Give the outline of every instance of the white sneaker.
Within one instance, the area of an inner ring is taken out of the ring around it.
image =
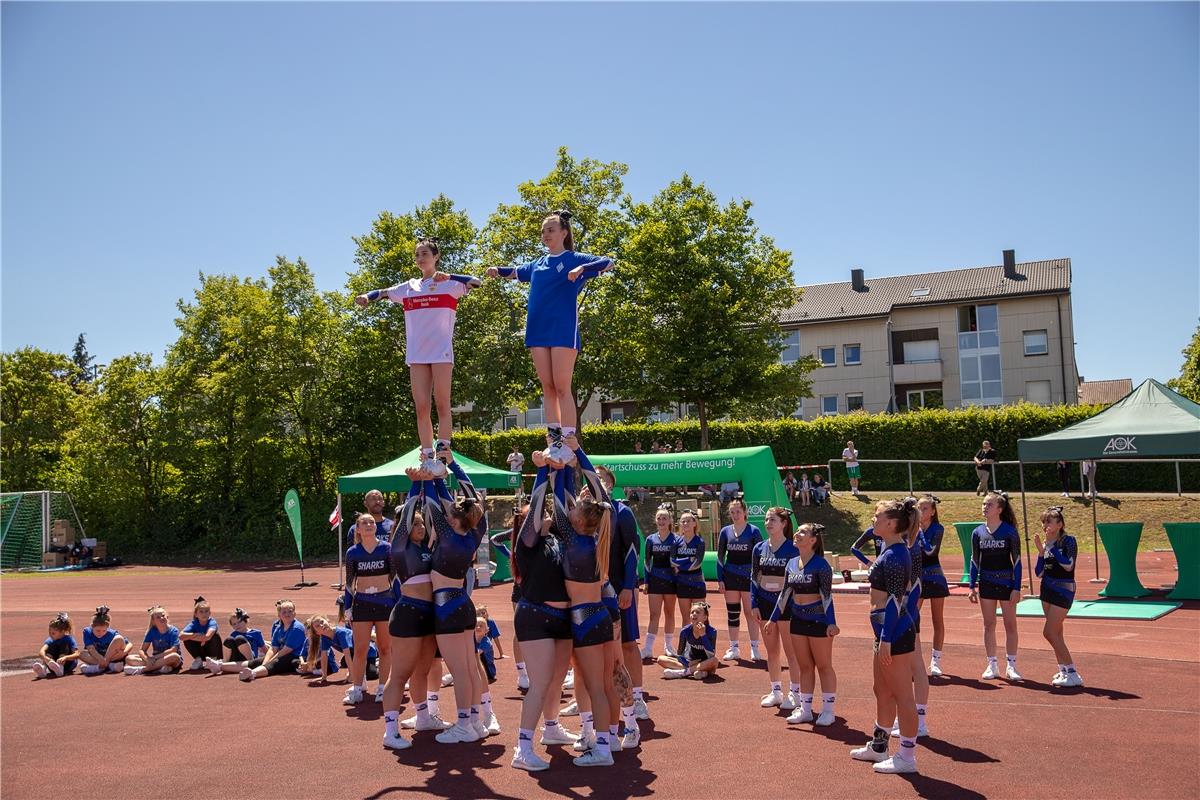
[[[898,756],[894,756],[883,761],[876,763],[873,767],[874,771],[881,773],[893,774],[902,773],[913,773],[917,772],[917,768],[915,760],[911,760]]]
[[[789,691],[782,702],[779,706],[780,709],[786,711],[791,711],[802,705],[798,697],[793,693]]]
[[[426,470],[431,473],[434,478],[445,478],[449,471],[446,465],[435,457],[431,456],[420,463],[420,468]]]
[[[252,682],[256,677],[256,675],[252,669],[247,668],[243,668],[239,674],[239,680],[246,682]],[[127,672],[128,674],[128,667]]]
[[[449,687],[454,685],[454,679],[452,673],[446,673],[442,676],[441,683],[442,687]]]
[[[494,735],[498,735],[501,731],[501,726],[497,718],[494,713],[486,714],[486,721],[481,719],[489,736]]]
[[[470,727],[457,724],[435,735],[436,742],[448,744],[466,742],[474,742],[479,740],[478,734]]]
[[[578,741],[579,737],[567,730],[561,725],[557,725],[548,730],[543,725],[540,741],[541,745],[573,745]]]
[[[816,719],[814,724],[821,727],[830,726],[834,724],[836,718],[833,710],[830,709],[826,710],[822,710],[821,714]]]
[[[651,645],[648,643],[644,644],[639,653],[641,658],[643,661],[648,660],[653,658],[653,654],[652,652]]]
[[[108,672],[113,673],[118,673],[123,671],[124,667],[123,662],[110,662],[108,666]]]
[[[484,723],[481,718],[477,716],[475,720],[471,722],[471,726],[478,738],[478,740],[483,740],[489,737],[490,734],[488,728]]]
[[[664,654],[673,657],[678,657],[678,653],[674,649],[669,641],[664,643]]]
[[[983,680],[996,680],[999,676],[996,664],[990,661],[981,676]]]
[[[621,752],[622,748],[620,737],[610,734],[608,738],[610,746],[610,753],[616,753]]]
[[[610,766],[615,764],[611,754],[603,755],[596,749],[592,749],[573,759],[573,763],[577,766],[585,767],[602,766]]]
[[[576,459],[574,452],[564,444],[560,443],[548,448],[546,452],[547,458],[551,461],[564,466],[574,463]]]
[[[562,684],[562,690],[573,690],[575,685],[573,669],[569,669],[566,674]]]
[[[126,666],[123,671],[127,675],[141,675],[144,671],[144,666]]]
[[[636,699],[633,704],[634,714],[637,719],[642,720],[646,720],[650,719],[647,705],[644,699]]]
[[[577,752],[586,752],[594,748],[596,742],[594,733],[587,736],[580,735],[572,745],[572,749]]]
[[[213,675],[220,675],[222,672],[222,662],[212,658],[207,658],[205,661],[205,665]]]
[[[929,668],[929,677],[939,677],[943,675],[939,662],[935,661],[931,661]]]
[[[42,662],[37,662],[32,665],[32,670],[34,673],[36,678],[45,678],[48,673],[46,666]]]
[[[723,655],[722,660],[729,661],[735,661],[740,659],[740,655],[739,648],[731,645]]]
[[[440,731],[448,729],[453,724],[443,720],[438,715],[429,715],[423,720],[418,720],[418,716],[414,716],[401,721],[400,727],[404,729],[412,729],[418,731]]]
[[[174,668],[170,666],[162,666],[158,671],[159,674],[166,675],[171,674],[174,670]]]
[[[698,670],[693,673],[692,677],[697,680],[702,680],[706,679],[709,675],[708,671],[702,670]]]
[[[530,686],[529,680],[527,674],[519,672],[517,682],[517,688],[523,691],[528,690]]]
[[[1008,681],[1019,682],[1023,681],[1023,677],[1019,673],[1015,667],[1011,663],[1006,666],[1006,677]]]
[[[380,684],[377,688],[374,698],[376,702],[382,703],[386,689],[386,684]]]
[[[346,705],[355,705],[363,702],[364,697],[361,688],[357,686],[352,686],[347,691],[342,702]]]
[[[685,677],[686,673],[686,669],[664,669],[662,675],[663,679],[676,679]]]
[[[798,724],[811,723],[815,720],[811,710],[805,711],[802,706],[795,709],[793,713],[785,720],[789,724]]]
[[[919,715],[918,723],[919,721],[917,737],[927,737],[929,734],[924,717]],[[901,735],[898,722],[897,720],[892,729],[890,735],[894,738],[899,738]]]
[[[1069,498],[1069,493],[1065,492],[1063,492],[1062,491],[1061,496],[1065,498]]]
[[[411,740],[406,739],[398,733],[394,736],[385,735],[383,739],[383,745],[391,749],[400,750],[411,748],[412,744]]]
[[[1057,674],[1052,680],[1052,685],[1059,688],[1074,687],[1082,687],[1084,684],[1082,679],[1078,672],[1066,672]]]
[[[640,730],[636,728],[627,731],[621,738],[620,745],[622,749],[634,749],[640,747]]]
[[[887,751],[881,752],[876,751],[869,743],[862,747],[851,750],[850,754],[853,759],[863,761],[879,763],[888,759],[888,755]]]
[[[65,672],[63,665],[56,661],[48,661],[46,666],[50,672],[59,677],[64,676]]]
[[[200,658],[195,658],[191,663],[189,667],[189,671],[198,671],[204,669],[204,660]]]
[[[762,660],[762,656],[756,643],[751,643],[750,658],[751,661],[758,661]]]
[[[777,707],[782,705],[784,701],[784,697],[782,693],[778,691],[772,691],[762,697],[760,704],[763,708]]]
[[[103,670],[98,665],[88,664],[84,664],[80,669],[81,674],[88,675],[100,674]]]
[[[574,716],[579,714],[577,701],[572,700],[569,704],[560,710],[559,715],[562,716]]]
[[[549,769],[550,764],[531,751],[526,753],[522,753],[519,747],[516,746],[510,765],[515,768],[533,772]]]

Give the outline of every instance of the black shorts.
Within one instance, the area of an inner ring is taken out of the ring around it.
[[[986,580],[980,580],[978,584],[978,595],[980,598],[1000,601],[1008,601],[1011,595],[1014,590],[1010,586],[997,584]]]
[[[761,618],[764,624],[768,621],[777,604],[779,594],[758,589],[753,594],[754,606],[758,611]],[[786,603],[780,615],[778,621],[790,621],[792,617],[791,603]]]
[[[907,631],[891,644],[891,655],[896,656],[903,655],[912,653],[915,649],[916,631],[910,627]],[[874,641],[874,652],[878,653],[880,641],[877,637]]]
[[[673,572],[668,576],[665,571],[661,572],[656,569],[647,571],[646,584],[648,594],[669,595],[676,595],[676,580]]]
[[[574,648],[580,648],[604,644],[613,640],[614,636],[613,623],[608,611],[603,603],[585,603],[570,607],[570,618]]]
[[[808,619],[803,619],[796,616],[793,616],[790,622],[790,634],[798,636],[805,636],[817,638],[826,638],[828,626],[825,622]]]
[[[601,601],[609,612],[611,620],[616,624],[619,624],[621,617],[619,605],[619,598],[613,586],[606,581],[602,587],[602,592]]]
[[[751,583],[749,573],[749,566],[747,565],[745,574],[735,568],[740,565],[727,565],[723,569],[723,581],[726,591],[750,592],[751,588]]]
[[[921,578],[921,597],[927,599],[945,598],[950,595],[948,583],[939,565],[926,565]]]
[[[1074,593],[1066,594],[1049,586],[1043,581],[1040,588],[1039,597],[1041,601],[1057,607],[1063,608],[1068,610],[1072,607],[1074,599]]]
[[[298,657],[287,656],[289,657],[277,658],[272,662],[265,665],[268,675],[296,674],[299,663]],[[246,666],[251,670],[264,665],[264,659],[260,657],[247,662]]]
[[[514,630],[518,642],[546,639],[563,640],[572,640],[572,635],[569,611],[531,602],[523,599],[518,603],[514,618]]]
[[[640,639],[640,631],[637,606],[636,593],[633,600],[628,608],[621,610],[621,640],[623,644],[628,643],[637,643]]]
[[[388,621],[396,601],[394,593],[390,590],[372,594],[354,593],[351,605],[351,618],[354,623]]]
[[[474,629],[476,622],[476,611],[470,596],[461,588],[438,589],[434,593],[435,619],[435,634],[454,634]]]
[[[707,591],[702,572],[696,572],[681,573],[677,576],[676,585],[676,596],[685,599],[705,599]]]
[[[434,635],[435,631],[435,608],[433,602],[401,596],[391,612],[389,623],[389,634],[395,638],[422,638]]]

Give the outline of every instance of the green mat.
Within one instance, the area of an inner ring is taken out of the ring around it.
[[[1155,620],[1180,607],[1181,603],[1172,601],[1129,601],[1100,599],[1102,600],[1076,601],[1068,613],[1068,617],[1075,618],[1130,619],[1137,620]],[[1027,598],[1020,601],[1017,606],[1017,616],[1044,617],[1040,600],[1036,598]],[[1001,613],[998,605],[997,614]]]

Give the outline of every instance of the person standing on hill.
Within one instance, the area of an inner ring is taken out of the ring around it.
[[[859,454],[854,446],[854,442],[851,440],[846,442],[846,447],[842,453],[842,459],[845,464],[852,494],[857,497],[859,493],[858,488],[861,475],[858,459]]]
[[[976,490],[976,495],[983,495],[988,492],[992,477],[993,464],[1000,458],[997,453],[992,447],[990,441],[984,440],[974,459],[976,473],[979,480]]]

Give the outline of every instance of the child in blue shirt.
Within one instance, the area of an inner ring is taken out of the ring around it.
[[[115,673],[123,671],[126,657],[134,650],[134,645],[112,627],[108,606],[97,606],[91,625],[83,630],[83,648],[80,654],[80,660],[83,665],[79,671],[83,674],[98,674],[106,671]]]
[[[193,657],[188,670],[194,671],[205,669],[206,659],[220,659],[222,655],[222,641],[218,634],[218,623],[212,616],[210,606],[203,596],[195,597],[193,618],[180,633],[180,639],[186,652]]]
[[[489,684],[495,681],[497,675],[496,671],[494,651],[491,638],[489,634],[489,620],[481,616],[477,616],[476,621],[475,633],[476,643],[475,647],[486,680]]]
[[[264,655],[250,660],[240,671],[239,678],[247,682],[270,675],[294,674],[299,664],[299,655],[306,641],[305,627],[296,617],[295,604],[289,600],[281,600],[276,603],[278,618],[272,625],[270,643]]]
[[[150,622],[140,650],[129,655],[125,669],[127,675],[149,674],[156,673],[167,674],[180,669],[182,662],[180,647],[179,631],[177,627],[170,625],[168,612],[161,606],[152,606],[148,611]]]
[[[717,632],[709,623],[709,604],[703,601],[694,601],[690,609],[690,624],[680,631],[677,656],[662,655],[657,662],[664,667],[663,677],[667,679],[690,677],[701,680],[715,673],[719,663],[716,656],[716,644]]]
[[[229,618],[231,629],[229,636],[223,641],[223,659],[206,658],[204,664],[214,676],[224,673],[240,673],[249,661],[259,657],[265,653],[266,645],[263,635],[260,630],[249,627],[249,615],[239,606]]]
[[[33,667],[36,678],[61,677],[74,671],[80,654],[77,642],[72,634],[72,624],[66,612],[59,612],[48,625],[48,637],[44,641]]]

